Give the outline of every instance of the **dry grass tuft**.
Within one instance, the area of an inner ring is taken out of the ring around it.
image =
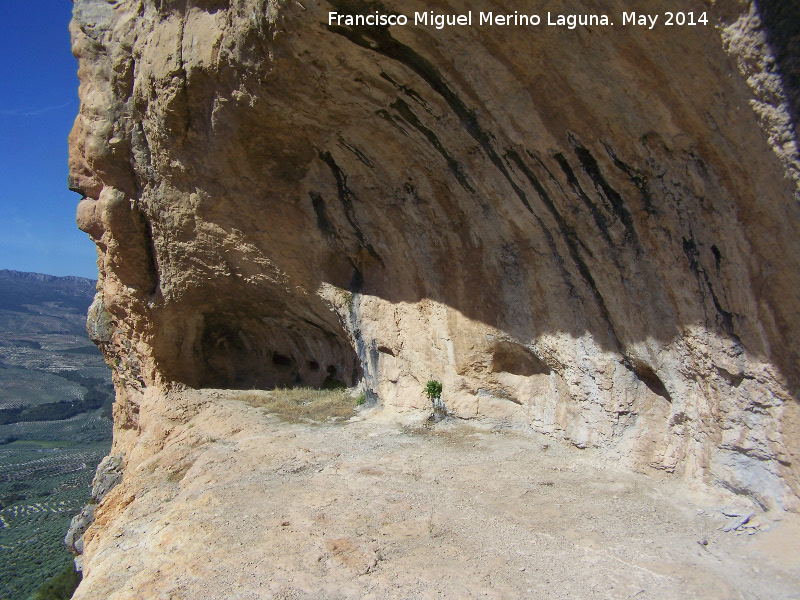
[[[263,408],[268,412],[290,422],[328,422],[349,419],[354,413],[356,399],[351,396],[349,390],[342,389],[332,390],[322,390],[310,388],[290,388],[286,389],[277,389],[266,392],[256,392],[248,393],[240,399],[255,407]]]

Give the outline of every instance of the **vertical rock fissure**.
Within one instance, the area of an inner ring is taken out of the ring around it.
[[[156,296],[160,290],[161,280],[158,263],[157,254],[151,220],[142,212],[142,219],[144,222],[144,232],[145,240],[144,247],[147,265],[150,274],[150,278],[152,283],[148,293],[151,297]]]

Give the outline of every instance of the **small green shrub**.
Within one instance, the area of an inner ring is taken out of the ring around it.
[[[366,400],[366,393],[362,391],[356,399],[356,406],[361,406],[365,404]]]
[[[429,380],[425,387],[425,395],[433,402],[441,398],[442,390],[442,384],[435,380]]]
[[[443,387],[440,381],[434,380],[429,380],[426,385],[424,391],[425,394],[432,403],[433,412],[429,419],[436,422],[443,420],[447,415],[447,411],[444,403],[441,398]]]

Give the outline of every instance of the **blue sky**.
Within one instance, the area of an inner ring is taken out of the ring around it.
[[[80,197],[67,189],[67,138],[79,106],[77,94],[77,62],[71,54],[68,28],[73,4],[70,0],[2,1],[2,17],[0,25],[0,268],[60,275],[74,275],[97,278],[95,246],[75,225],[75,210]]]

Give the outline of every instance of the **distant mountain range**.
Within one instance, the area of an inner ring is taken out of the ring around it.
[[[60,304],[65,308],[85,315],[96,291],[97,281],[78,277],[59,277],[35,273],[20,272],[11,270],[0,270],[0,310],[23,311],[30,312],[37,304]]]
[[[57,277],[41,274],[2,270],[0,274],[0,440],[19,439],[18,435],[3,431],[3,426],[15,423],[61,420],[86,412],[95,411],[105,404],[109,406],[113,398],[110,374],[99,351],[90,341],[86,333],[86,314],[94,296],[97,281],[76,277]]]

